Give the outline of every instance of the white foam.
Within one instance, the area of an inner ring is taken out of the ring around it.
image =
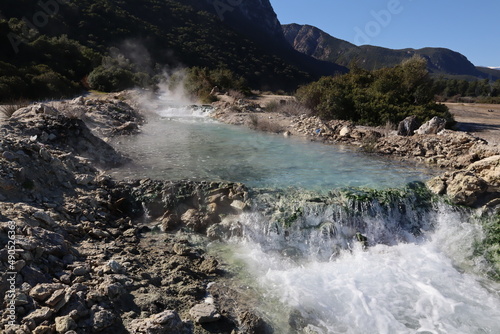
[[[204,118],[208,116],[208,112],[204,108],[200,107],[186,106],[163,106],[155,112],[162,117],[169,118]]]
[[[276,298],[287,307],[300,312],[306,323],[321,328],[327,333],[363,334],[368,333],[451,333],[455,334],[500,333],[500,301],[498,295],[487,290],[475,275],[464,273],[455,266],[470,257],[472,249],[471,244],[480,231],[476,225],[461,223],[456,214],[442,212],[439,219],[439,227],[430,240],[422,243],[398,244],[394,246],[378,245],[364,251],[359,244],[350,251],[345,251],[333,261],[321,262],[311,259],[297,263],[283,257],[276,253],[264,252],[261,246],[250,242],[240,243],[238,255],[248,264],[250,273],[254,273],[260,286],[270,298]]]

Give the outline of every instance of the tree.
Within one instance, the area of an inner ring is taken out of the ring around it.
[[[374,71],[356,69],[345,75],[334,77],[325,77],[316,82],[299,88],[296,94],[297,99],[313,110],[319,116],[324,119],[337,119],[350,120],[361,124],[374,125],[381,125],[387,122],[398,122],[410,115],[416,115],[423,121],[437,115],[452,120],[446,106],[434,103],[434,83],[426,69],[427,63],[425,59],[418,57],[414,57],[393,68],[386,68]]]

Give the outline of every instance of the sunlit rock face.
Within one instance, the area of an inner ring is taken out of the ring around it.
[[[207,0],[204,5],[204,9],[217,15],[222,21],[230,26],[237,31],[251,37],[258,37],[258,40],[264,41],[268,40],[279,41],[286,44],[280,23],[269,0],[221,0],[217,1]]]

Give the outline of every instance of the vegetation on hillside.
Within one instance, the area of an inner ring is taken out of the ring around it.
[[[84,89],[91,88],[106,91],[116,91],[132,85],[144,86],[156,82],[155,77],[165,69],[184,67],[195,67],[230,70],[238,77],[243,77],[252,88],[265,89],[295,89],[298,85],[314,78],[294,64],[261,46],[256,42],[239,34],[223,23],[217,15],[197,9],[188,3],[177,0],[145,0],[140,2],[115,0],[97,1],[93,0],[69,1],[52,8],[44,8],[29,0],[5,0],[0,3],[0,49],[0,102],[21,98],[35,99],[60,97],[75,94]],[[39,18],[47,18],[42,23]]]
[[[337,119],[354,121],[359,124],[374,125],[382,125],[388,122],[396,123],[411,115],[416,115],[422,122],[436,116],[453,120],[446,106],[434,103],[433,81],[427,72],[425,59],[418,57],[414,57],[393,68],[388,68],[372,71],[355,68],[348,74],[335,77],[325,77],[316,82],[299,88],[296,94],[297,99],[313,110],[319,116],[324,119]]]
[[[464,102],[495,103],[500,103],[500,79],[496,81],[491,81],[487,79],[472,81],[452,79],[446,79],[441,77],[434,81],[434,86],[433,88],[437,96],[437,100],[441,101],[458,102]]]

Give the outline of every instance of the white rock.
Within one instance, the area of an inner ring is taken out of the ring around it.
[[[352,129],[350,127],[346,126],[344,126],[340,131],[339,135],[342,137],[345,137],[350,135],[352,131]]]
[[[108,265],[112,272],[116,274],[125,272],[124,271],[124,267],[121,264],[114,260],[110,260],[107,265]]]

